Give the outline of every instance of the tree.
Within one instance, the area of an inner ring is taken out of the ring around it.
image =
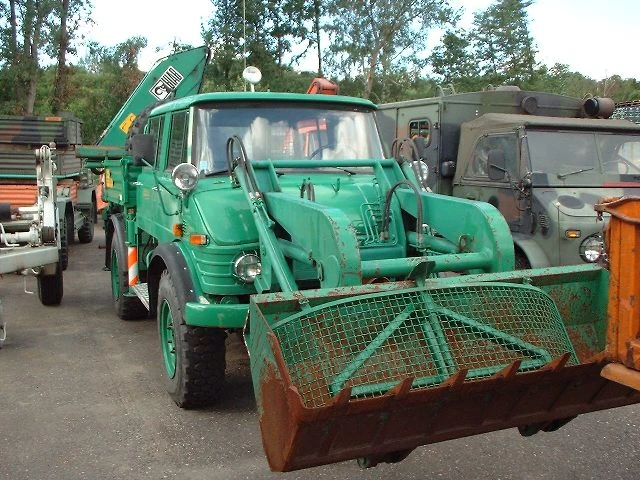
[[[410,68],[424,66],[426,60],[420,56],[426,42],[430,28],[444,24],[451,16],[452,12],[445,0],[413,0],[402,2],[391,0],[329,0],[328,10],[332,23],[326,27],[331,37],[332,66],[335,74],[348,77],[359,76],[364,80],[362,95],[366,98],[370,97],[378,78],[383,79],[396,67]],[[384,88],[380,100],[384,101]]]
[[[40,65],[39,57],[50,41],[51,37],[52,14],[55,6],[55,0],[9,0],[0,2],[0,37],[2,57],[6,62],[7,73],[13,87],[13,98],[11,107],[14,113],[23,114],[32,114],[35,102]]]
[[[440,77],[442,83],[446,85],[454,85],[457,91],[462,91],[477,90],[480,86],[478,83],[479,69],[476,60],[471,51],[471,42],[468,34],[461,30],[453,31],[449,30],[443,35],[442,43],[434,48],[429,58],[434,74]]]
[[[22,114],[33,114],[39,88],[38,83],[42,71],[40,63],[42,55],[57,59],[58,64],[53,97],[51,104],[55,112],[62,108],[65,100],[66,66],[66,54],[74,51],[74,41],[80,24],[89,21],[86,16],[90,10],[89,0],[0,0],[0,63],[3,67],[2,78],[10,87],[0,90],[0,99],[5,105],[5,110],[11,113]]]
[[[531,79],[535,72],[536,63],[535,58],[536,51],[528,26],[528,18],[526,10],[534,0],[499,0],[484,11],[475,12],[471,37],[475,50],[475,58],[486,80],[492,83],[520,83]]]
[[[53,94],[51,100],[51,109],[55,114],[64,109],[68,100],[67,95],[68,66],[66,64],[66,57],[67,53],[76,54],[74,42],[76,38],[79,27],[82,23],[91,23],[89,17],[91,10],[91,5],[89,0],[62,0],[57,3],[54,11],[56,16],[59,20],[59,26],[54,26],[53,31],[53,37],[50,49],[51,56],[57,59],[56,77],[54,83]]]
[[[212,49],[212,64],[208,73],[213,76],[215,89],[231,90],[241,83],[240,74],[246,63],[256,66],[262,70],[264,78],[270,81],[276,77],[282,77],[283,73],[297,59],[293,55],[293,46],[308,42],[309,33],[304,23],[309,14],[308,6],[304,0],[257,0],[253,2],[238,0],[216,0],[214,13],[202,30],[203,39]]]
[[[132,37],[113,47],[107,47],[91,41],[88,45],[88,54],[79,62],[79,66],[71,68],[69,79],[69,98],[68,109],[84,121],[83,134],[85,141],[94,142],[116,114],[131,93],[138,85],[145,74],[138,69],[138,58],[141,50],[147,46],[147,40],[142,37]]]

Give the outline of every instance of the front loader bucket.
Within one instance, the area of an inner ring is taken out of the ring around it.
[[[252,299],[247,341],[265,451],[272,471],[287,471],[357,458],[370,467],[381,461],[398,461],[420,445],[517,426],[523,434],[554,430],[578,414],[640,401],[638,392],[600,377],[601,361],[585,358],[597,353],[600,340],[588,340],[604,321],[602,304],[594,300],[603,284],[600,274],[592,272],[591,279],[578,283],[547,272],[526,277],[528,282],[540,282],[542,287],[516,283],[517,278],[489,282],[460,278],[457,284],[433,281],[427,287],[411,288],[396,283],[301,293],[260,295]],[[560,309],[577,318],[563,319],[548,292],[567,297]],[[584,312],[599,318],[584,318]]]

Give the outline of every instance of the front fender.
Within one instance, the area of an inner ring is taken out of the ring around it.
[[[513,239],[515,246],[519,247],[526,256],[531,268],[542,268],[551,266],[551,263],[543,250],[538,243],[537,243],[531,238],[525,237],[517,234],[513,234]]]
[[[188,255],[183,249],[179,242],[173,242],[171,243],[164,243],[155,248],[151,257],[147,274],[148,289],[149,293],[150,314],[155,316],[157,305],[157,297],[160,278],[164,270],[168,271],[173,281],[178,298],[185,303],[197,301],[198,292],[195,285],[192,277],[188,259]]]

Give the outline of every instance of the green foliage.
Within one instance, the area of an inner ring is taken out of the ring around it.
[[[332,55],[329,62],[333,73],[339,76],[349,78],[354,76],[363,80],[362,96],[369,98],[373,92],[375,83],[380,79],[384,80],[396,68],[420,68],[425,66],[426,60],[421,56],[430,29],[443,24],[454,15],[445,0],[417,0],[409,2],[386,1],[374,2],[366,0],[329,0],[327,10],[333,21],[324,27],[331,35],[330,51]],[[383,88],[379,101],[386,101],[386,93]]]
[[[212,49],[212,64],[207,70],[207,87],[214,90],[232,90],[244,84],[240,74],[246,65],[254,65],[261,69],[265,78],[272,79],[276,77],[282,77],[289,67],[287,60],[293,55],[293,45],[305,42],[309,33],[304,23],[309,6],[302,0],[260,0],[244,3],[240,0],[215,0],[214,5],[214,12],[202,32],[203,39]]]
[[[241,73],[246,65],[254,65],[261,69],[264,77],[257,90],[304,92],[317,74],[294,70],[302,55],[316,51],[318,71],[328,72],[340,85],[342,94],[366,97],[378,103],[439,95],[441,88],[453,88],[458,92],[482,90],[490,85],[515,84],[524,89],[552,92],[580,98],[587,94],[613,97],[617,101],[640,99],[640,81],[614,75],[605,80],[594,80],[561,64],[549,66],[537,64],[535,43],[530,33],[527,10],[534,0],[497,0],[485,9],[474,12],[474,23],[466,32],[458,25],[461,13],[452,9],[446,0],[413,0],[406,2],[387,0],[259,0],[244,3],[240,0],[212,0],[211,17],[202,25],[202,39],[212,50],[212,59],[205,71],[203,91],[238,91],[246,88]],[[89,42],[86,56],[75,66],[68,66],[61,53],[75,52],[79,24],[91,21],[91,0],[0,0],[0,114],[49,114],[59,110],[69,111],[84,120],[84,141],[94,142],[144,75],[138,68],[138,56],[147,43],[145,38],[133,37],[113,47]],[[427,36],[437,27],[446,29],[440,43],[432,49]],[[40,65],[40,59],[47,55],[63,65]],[[192,46],[174,43],[171,48],[176,52]],[[63,93],[55,93],[55,86],[65,81]]]
[[[529,31],[527,14],[526,9],[532,4],[534,0],[499,0],[484,11],[476,12],[474,16],[474,25],[470,35],[474,48],[474,56],[478,63],[481,74],[498,84],[503,83],[518,84],[533,77],[535,65],[535,50],[534,43]]]

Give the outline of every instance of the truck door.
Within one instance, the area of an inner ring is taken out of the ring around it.
[[[428,185],[435,193],[441,193],[441,189],[439,183],[439,151],[438,147],[439,143],[439,129],[436,127],[438,123],[438,105],[426,105],[400,108],[398,112],[397,129],[396,138],[415,138],[420,137],[424,140],[425,150],[423,153],[424,160],[429,168],[429,176]]]
[[[150,134],[158,132],[157,152],[154,168],[144,167],[144,172],[139,176],[140,180],[137,217],[140,227],[161,241],[167,241],[173,239],[173,225],[181,221],[177,215],[178,209],[178,196],[179,192],[171,180],[171,173],[174,167],[187,160],[188,111],[172,112],[170,119],[156,118],[150,120],[149,129]]]
[[[466,169],[459,181],[454,187],[454,196],[487,202],[495,206],[504,216],[512,231],[519,231],[521,220],[521,212],[519,207],[518,192],[513,185],[519,180],[519,158],[518,137],[514,132],[506,134],[495,134],[485,135],[479,138],[471,154],[471,158],[466,163]],[[499,180],[490,180],[489,175],[488,155],[491,150],[500,150],[504,153],[505,161],[505,176]]]

